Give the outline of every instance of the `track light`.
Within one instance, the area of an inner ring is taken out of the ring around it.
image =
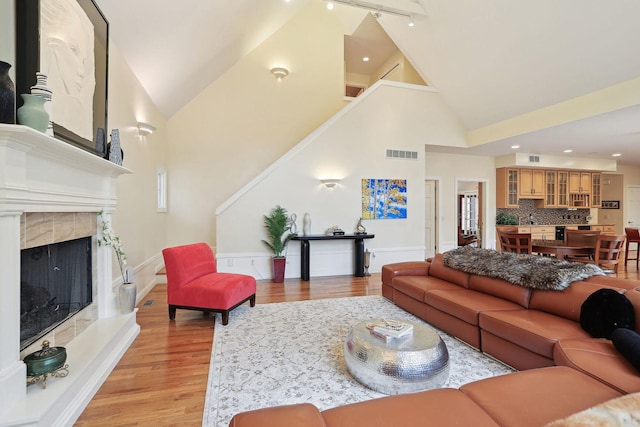
[[[408,6],[404,6],[401,8],[385,6],[362,0],[336,0],[332,1],[328,1],[326,5],[327,9],[332,10],[335,4],[336,3],[368,10],[372,12],[373,16],[377,19],[381,17],[383,13],[406,17],[410,19],[409,27],[415,25],[413,18],[414,15],[425,15],[425,13],[421,6],[418,4]]]

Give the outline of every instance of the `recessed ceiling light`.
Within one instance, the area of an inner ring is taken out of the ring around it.
[[[510,147],[513,149],[517,149],[521,147],[518,145],[514,145]]]
[[[327,2],[326,6],[328,10],[333,10],[334,8],[334,3],[330,1],[328,2]]]
[[[611,156],[616,157],[620,157],[621,155],[621,153],[615,153]]]
[[[570,153],[574,150],[570,149],[567,149],[562,152],[566,153]]]
[[[362,58],[363,62],[367,62],[371,59],[367,56],[366,56]]]

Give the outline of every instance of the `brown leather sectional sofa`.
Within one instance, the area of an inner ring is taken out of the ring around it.
[[[320,411],[314,405],[302,404],[262,409],[235,415],[230,426],[318,426],[333,427],[378,426],[541,426],[626,394],[640,392],[640,373],[615,348],[610,340],[592,337],[580,327],[580,309],[585,299],[599,288],[611,288],[623,293],[633,304],[637,320],[635,329],[640,331],[640,282],[600,276],[573,283],[563,292],[534,290],[510,284],[502,280],[469,274],[445,267],[440,254],[428,261],[398,263],[384,266],[382,272],[382,294],[397,305],[442,330],[519,370],[515,373],[473,382],[456,389],[439,389],[372,400]]]

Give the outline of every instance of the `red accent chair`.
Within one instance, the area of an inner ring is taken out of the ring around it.
[[[198,243],[163,249],[163,254],[167,276],[167,299],[170,319],[174,321],[177,308],[222,313],[222,324],[227,326],[230,311],[249,300],[251,308],[255,306],[256,290],[256,280],[252,276],[237,274],[217,272],[216,260],[212,250],[207,243]]]

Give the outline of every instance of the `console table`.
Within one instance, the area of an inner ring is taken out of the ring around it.
[[[351,234],[347,235],[300,235],[293,238],[293,240],[299,240],[301,243],[301,279],[304,281],[310,281],[310,240],[354,240],[354,259],[355,269],[354,276],[359,277],[364,277],[364,239],[370,239],[376,236],[372,234]]]

